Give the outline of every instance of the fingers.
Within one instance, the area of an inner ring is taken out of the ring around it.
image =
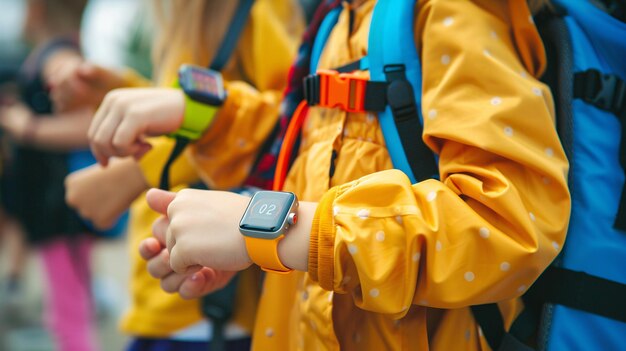
[[[152,145],[146,142],[141,141],[138,145],[138,147],[136,150],[132,155],[135,160],[139,160],[140,159],[147,153],[152,149]]]
[[[103,75],[103,69],[89,62],[83,62],[78,68],[76,72],[79,77],[87,81],[97,80],[101,76]]]
[[[188,277],[188,275],[184,275],[172,273],[161,279],[160,284],[161,288],[166,292],[171,293],[175,293],[179,291],[179,289],[183,283]]]
[[[147,269],[150,275],[155,278],[159,279],[163,278],[173,272],[170,266],[170,256],[168,250],[161,250],[161,252],[157,255],[148,260]]]
[[[121,104],[116,104],[107,110],[107,114],[99,124],[92,137],[90,137],[91,143],[97,154],[96,157],[98,160],[102,159],[107,164],[109,158],[115,156],[127,156],[125,155],[118,154],[112,142],[115,133],[123,118],[125,111]]]
[[[202,267],[196,267],[198,268],[188,273],[190,274],[183,274],[171,273],[161,279],[161,288],[165,291],[169,293],[174,293],[179,292],[180,288],[184,281],[188,279],[195,274],[195,271],[199,271]]]
[[[153,233],[154,237],[159,243],[163,248],[165,248],[167,229],[169,226],[169,220],[167,217],[163,216],[159,218],[153,223]]]
[[[123,118],[111,137],[113,146],[120,153],[132,154],[133,153],[130,149],[137,144],[139,137],[144,135],[147,131],[148,125],[153,117],[148,111],[151,107],[139,104],[128,110],[126,118]]]
[[[182,274],[188,274],[196,271],[202,267],[192,262],[187,255],[180,254],[180,245],[178,246],[173,246],[172,248],[168,248],[170,254],[169,257],[169,265],[172,270],[177,273]]]
[[[147,201],[150,208],[159,213],[163,215],[167,215],[167,211],[170,204],[176,197],[176,193],[153,188],[149,190],[146,196]]]
[[[209,292],[207,287],[210,283],[215,277],[215,271],[207,268],[203,268],[203,269],[186,278],[179,287],[178,291],[180,295],[183,299],[193,299],[201,297],[205,295]]]
[[[140,243],[139,248],[139,252],[141,257],[145,260],[149,260],[160,254],[160,252],[164,250],[165,247],[155,238],[147,238]]]
[[[215,270],[205,267],[183,281],[178,290],[181,297],[185,299],[191,299],[198,298],[223,288],[234,276],[235,272]]]
[[[90,148],[92,152],[98,163],[105,167],[108,163],[108,158],[101,152],[98,144],[94,142],[96,136],[99,130],[100,125],[101,125],[109,113],[112,104],[110,101],[111,99],[108,94],[102,105],[96,112],[90,126],[87,134],[90,141]]]

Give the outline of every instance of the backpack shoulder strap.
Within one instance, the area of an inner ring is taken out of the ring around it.
[[[320,25],[320,26],[315,38],[311,54],[310,67],[310,73],[315,74],[317,70],[319,61],[326,43],[331,33],[337,22],[342,9],[340,5],[339,7],[332,9],[326,16]]]
[[[374,9],[369,35],[368,56],[372,81],[388,81],[387,93],[388,105],[383,112],[379,113],[379,119],[387,147],[394,167],[403,171],[413,183],[438,176],[438,170],[433,153],[424,143],[421,138],[423,131],[421,113],[421,90],[422,76],[420,58],[414,40],[413,28],[415,0],[397,0],[391,1],[379,0]]]
[[[239,0],[239,3],[228,29],[210,66],[210,69],[217,71],[221,71],[227,63],[236,47],[240,37],[248,18],[255,0]]]

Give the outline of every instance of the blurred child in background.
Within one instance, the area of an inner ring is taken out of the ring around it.
[[[90,259],[92,240],[79,217],[65,205],[63,180],[68,171],[69,152],[74,149],[85,148],[87,144],[86,131],[91,119],[92,110],[80,109],[70,113],[56,114],[49,98],[48,84],[52,77],[65,65],[80,60],[79,31],[86,0],[28,0],[24,35],[34,48],[21,67],[18,79],[20,100],[0,110],[0,126],[15,144],[11,162],[6,165],[3,196],[7,212],[16,217],[25,231],[28,244],[36,248],[42,259],[47,285],[45,302],[46,308],[45,321],[61,351],[95,350],[94,337],[94,310],[90,287]]]

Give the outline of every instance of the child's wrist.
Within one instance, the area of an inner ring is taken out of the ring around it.
[[[284,239],[278,244],[278,254],[281,261],[285,266],[295,270],[304,271],[308,271],[308,258],[310,234],[314,215],[318,203],[306,202],[300,202],[298,212],[298,223],[290,228]]]
[[[26,122],[26,126],[21,134],[20,139],[24,144],[31,144],[35,143],[37,139],[37,135],[39,127],[39,120],[33,117],[29,117],[28,122]]]

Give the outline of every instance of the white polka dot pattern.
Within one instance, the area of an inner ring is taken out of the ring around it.
[[[383,242],[385,239],[385,235],[384,231],[380,231],[376,233],[376,240],[380,242]]]
[[[432,191],[428,193],[426,198],[428,202],[431,202],[435,200],[437,196],[437,193],[434,191]]]
[[[490,234],[490,230],[489,229],[485,227],[481,227],[479,230],[479,234],[482,238],[486,239],[489,238]]]
[[[513,136],[514,132],[512,127],[508,126],[507,125],[504,129],[504,134],[510,137]]]
[[[349,253],[353,255],[357,253],[358,251],[358,250],[357,246],[353,244],[349,244],[348,247],[348,249]]]
[[[432,120],[436,118],[438,113],[436,109],[433,109],[429,110],[428,114],[428,118]]]
[[[370,211],[366,209],[361,209],[357,214],[358,217],[362,219],[366,219],[369,218],[370,214]]]

